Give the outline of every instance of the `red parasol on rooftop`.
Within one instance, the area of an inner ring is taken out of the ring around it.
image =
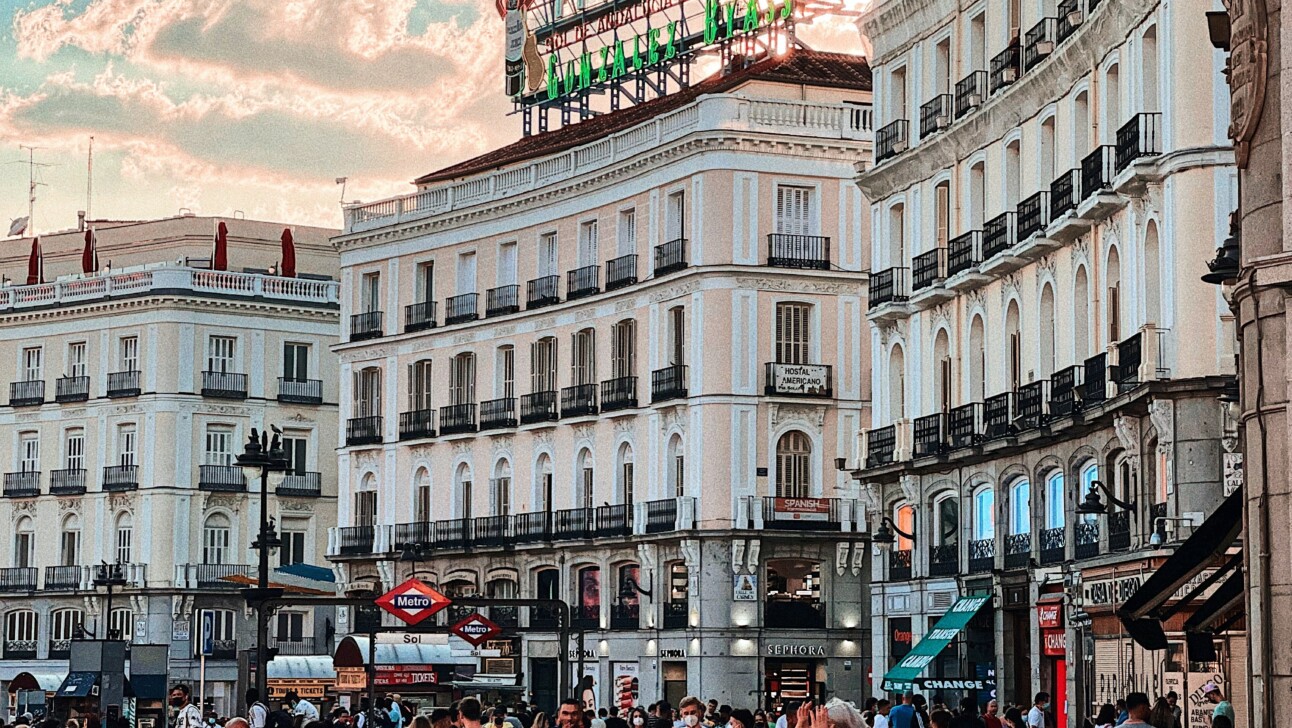
[[[28,264],[27,285],[34,285],[44,283],[43,268],[43,255],[39,243],[39,238],[33,238],[31,251]]]
[[[228,232],[226,224],[221,220],[217,225],[212,255],[211,266],[212,270],[227,270],[228,263],[227,258],[227,238]]]
[[[82,267],[83,273],[90,274],[98,271],[97,242],[95,233],[93,228],[88,228],[85,233],[85,243],[82,256]]]
[[[285,228],[281,237],[281,264],[280,275],[287,277],[296,277],[296,260],[295,251],[292,233],[290,228]]]

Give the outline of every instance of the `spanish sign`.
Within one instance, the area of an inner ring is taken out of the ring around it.
[[[410,625],[415,625],[436,614],[451,603],[450,599],[419,579],[412,578],[394,588],[376,600],[376,604]]]

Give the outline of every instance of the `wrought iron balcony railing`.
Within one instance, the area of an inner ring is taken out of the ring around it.
[[[867,439],[866,468],[872,468],[879,467],[893,463],[896,449],[896,425],[887,426],[868,430]]]
[[[42,380],[12,381],[10,388],[9,404],[14,407],[43,405],[45,398],[45,382]]]
[[[521,396],[520,424],[532,424],[542,422],[553,422],[559,420],[558,395],[557,391],[541,391]]]
[[[830,238],[825,236],[773,233],[768,235],[768,265],[773,267],[803,269],[828,270],[830,266]]]
[[[894,267],[872,274],[869,279],[869,288],[868,307],[873,309],[886,304],[904,302],[909,300],[909,269],[901,267]]]
[[[637,254],[627,254],[607,261],[606,269],[605,290],[610,291],[632,285],[638,281],[637,266]]]
[[[914,257],[912,264],[912,292],[917,292],[941,282],[948,277],[947,256],[947,248],[938,247]]]
[[[948,414],[948,442],[951,448],[969,447],[977,445],[983,440],[985,433],[984,426],[983,403],[974,402],[953,408]]]
[[[684,365],[673,365],[652,371],[652,402],[656,403],[676,399],[686,398],[688,394],[688,367]]]
[[[888,577],[889,581],[908,581],[912,576],[912,550],[908,549],[894,549],[889,552],[888,569]]]
[[[379,444],[383,441],[383,419],[380,415],[351,418],[347,420],[346,435],[346,445],[351,446]]]
[[[951,125],[953,117],[953,107],[954,103],[952,94],[938,94],[920,107],[920,134],[923,139],[946,129]]]
[[[1101,145],[1083,158],[1081,164],[1081,176],[1080,199],[1084,201],[1096,193],[1110,188],[1115,174],[1114,160],[1116,148],[1112,145]]]
[[[1029,564],[1031,553],[1031,535],[1027,533],[1005,535],[1005,569],[1011,569],[1026,568]]]
[[[516,427],[518,423],[515,397],[506,397],[480,402],[480,430],[504,429]]]
[[[1040,534],[1040,563],[1045,566],[1063,562],[1065,554],[1065,529],[1062,525],[1042,530]]]
[[[983,239],[983,253],[984,261],[1011,248],[1017,240],[1016,213],[1012,211],[1007,211],[989,220],[984,224]]]
[[[594,295],[600,292],[600,265],[587,265],[567,272],[566,295],[567,300],[573,300]]]
[[[519,285],[514,284],[491,288],[486,291],[486,318],[516,313],[520,310],[519,299]]]
[[[561,390],[561,417],[582,416],[596,414],[598,410],[597,405],[597,384],[582,384],[566,387]]]
[[[969,542],[969,573],[976,573],[990,572],[994,568],[995,554],[995,538],[974,539]]]
[[[1045,191],[1039,191],[1021,201],[1017,207],[1017,240],[1021,242],[1044,230],[1050,221],[1050,212],[1049,193]]]
[[[1162,151],[1161,129],[1162,121],[1162,113],[1141,113],[1133,115],[1116,133],[1116,170],[1121,172],[1137,159],[1160,155]]]
[[[1083,368],[1079,365],[1074,365],[1054,372],[1051,378],[1050,391],[1049,412],[1052,417],[1062,417],[1071,415],[1079,410],[1079,399],[1078,394],[1081,388]]]
[[[654,246],[654,275],[658,276],[684,269],[689,266],[686,253],[687,242],[686,238],[679,238]]]
[[[948,429],[948,413],[937,413],[916,418],[913,424],[914,443],[913,450],[915,457],[933,456],[942,454],[946,449]]]
[[[1057,44],[1057,25],[1058,19],[1054,17],[1043,18],[1024,35],[1024,70],[1030,70],[1052,54]]]
[[[404,333],[408,333],[432,329],[437,326],[437,301],[424,301],[405,305]]]
[[[106,492],[119,492],[137,490],[139,483],[139,466],[134,464],[122,464],[124,465],[104,466],[102,476],[102,490]]]
[[[982,250],[982,230],[973,230],[952,238],[948,243],[947,254],[947,273],[948,277],[956,275],[981,263],[983,259]]]
[[[40,495],[41,470],[26,470],[24,471],[5,473],[3,480],[3,496],[11,498],[26,498]]]
[[[283,481],[275,489],[276,494],[280,496],[297,497],[316,497],[321,496],[321,472],[291,472],[284,475]]]
[[[1074,558],[1079,559],[1096,558],[1100,552],[1100,525],[1097,520],[1077,523],[1074,527]]]
[[[957,83],[955,87],[955,118],[959,119],[981,106],[988,97],[988,72],[979,70],[971,72]]]
[[[399,440],[405,440],[432,438],[436,436],[436,410],[431,408],[401,412],[399,418]]]
[[[243,373],[211,371],[204,371],[201,394],[206,397],[229,399],[245,399],[248,393],[247,384],[247,375]]]
[[[240,467],[233,465],[199,465],[199,490],[218,492],[244,492],[247,488],[245,479]]]
[[[51,470],[50,489],[50,495],[78,495],[86,493],[86,472],[84,468]]]
[[[304,404],[321,404],[323,400],[322,389],[322,381],[315,379],[300,379],[279,377],[278,382],[278,401],[282,402]]]
[[[898,119],[875,131],[875,164],[881,164],[885,161],[909,149],[909,121],[905,119]]]
[[[987,398],[984,403],[984,420],[985,438],[990,439],[995,439],[1011,435],[1014,431],[1013,425],[1014,409],[1014,392],[1007,392]]]
[[[89,400],[90,381],[88,376],[73,376],[71,377],[61,377],[56,380],[56,388],[55,401],[60,403],[81,402]]]
[[[1057,220],[1069,212],[1074,210],[1077,202],[1080,198],[1080,181],[1081,171],[1078,167],[1062,172],[1050,185],[1050,206],[1048,223]]]
[[[959,572],[959,544],[948,544],[938,545],[931,547],[929,556],[930,560],[929,572],[931,576],[956,576]]]
[[[108,374],[107,389],[107,397],[114,398],[135,397],[141,395],[140,372],[136,370],[113,372]]]
[[[478,309],[478,293],[471,292],[453,296],[446,299],[445,316],[445,325],[452,325],[477,320],[479,316]]]
[[[560,277],[556,275],[548,275],[527,281],[527,290],[526,309],[534,309],[555,304],[560,302],[559,291]]]
[[[439,432],[440,436],[476,432],[477,430],[476,407],[475,403],[464,403],[460,404],[442,406],[439,411]]]
[[[367,311],[359,313],[352,314],[350,318],[350,334],[349,338],[350,342],[379,338],[383,335],[383,311]]]
[[[603,412],[634,408],[638,406],[637,393],[637,376],[624,376],[601,382],[600,389],[601,408]]]
[[[1104,351],[1085,360],[1083,367],[1083,381],[1081,391],[1082,407],[1102,402],[1106,399],[1108,376],[1107,355]]]
[[[990,85],[991,93],[995,94],[1004,88],[1016,82],[1021,74],[1022,53],[1019,45],[1010,45],[991,59],[990,64]]]

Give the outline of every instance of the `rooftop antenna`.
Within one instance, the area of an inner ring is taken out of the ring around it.
[[[19,145],[20,149],[28,151],[28,158],[25,162],[29,169],[29,191],[27,223],[25,232],[29,235],[33,233],[35,227],[34,220],[34,209],[36,198],[36,187],[41,186],[48,186],[36,180],[35,171],[37,167],[51,167],[55,165],[44,163],[35,163],[34,158],[34,152],[42,147],[27,145]],[[24,163],[24,160],[15,160],[16,163]]]
[[[93,152],[94,136],[89,136],[89,143],[87,163],[87,190],[86,213],[86,220],[92,220],[92,216],[93,170]]]
[[[341,191],[340,200],[341,204],[345,205],[345,198],[346,184],[349,177],[343,176],[335,178],[335,183],[341,186]]]

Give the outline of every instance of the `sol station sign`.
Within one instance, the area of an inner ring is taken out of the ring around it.
[[[473,613],[455,624],[450,628],[450,632],[476,647],[496,637],[502,633],[502,629],[495,623],[478,613]]]
[[[378,598],[376,604],[409,625],[416,625],[450,605],[452,600],[419,579],[411,578]]]

